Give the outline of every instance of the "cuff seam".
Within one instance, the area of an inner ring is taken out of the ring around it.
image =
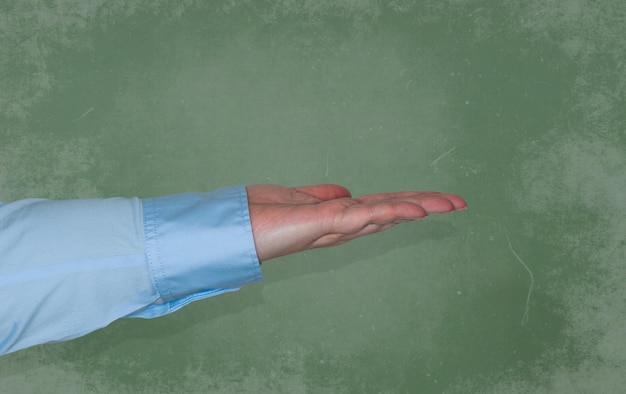
[[[258,271],[261,264],[257,254],[256,247],[249,209],[247,189],[243,184],[242,191],[240,198],[241,210],[241,216],[244,229],[250,235],[252,243],[252,249],[250,255],[251,262],[254,270]],[[259,274],[257,274],[255,279],[259,280]]]

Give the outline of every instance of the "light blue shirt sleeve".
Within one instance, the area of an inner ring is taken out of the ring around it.
[[[193,301],[237,289],[246,284],[262,280],[251,227],[245,186],[239,185],[205,193],[188,193],[149,199],[125,198],[95,199],[57,201],[38,199],[28,199],[0,205],[0,325],[0,355],[35,345],[72,339],[103,327],[122,317],[152,318],[170,313]]]

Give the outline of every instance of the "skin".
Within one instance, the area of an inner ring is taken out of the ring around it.
[[[456,195],[429,191],[412,191],[389,193],[379,193],[353,198],[349,190],[340,185],[328,184],[294,187],[290,188],[284,186],[263,184],[247,186],[249,208],[256,249],[260,262],[274,258],[315,248],[336,246],[356,238],[386,230],[400,223],[422,219],[432,213],[449,213],[468,208],[464,199]]]

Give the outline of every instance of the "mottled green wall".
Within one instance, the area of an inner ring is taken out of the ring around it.
[[[626,135],[626,3],[618,0],[476,1],[444,0],[238,1],[17,0],[0,2],[0,200],[39,197],[151,196],[242,183],[342,183],[357,194],[402,189],[434,189],[459,193],[469,201],[469,211],[410,224],[336,248],[291,256],[264,264],[265,283],[195,304],[158,320],[125,320],[73,342],[37,347],[0,358],[0,392],[66,393],[169,392],[266,393],[619,393],[626,385]],[[528,320],[522,324],[530,283],[531,271],[535,284],[528,305]]]

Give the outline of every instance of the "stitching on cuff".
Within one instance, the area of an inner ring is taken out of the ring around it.
[[[146,205],[145,223],[146,243],[146,254],[150,267],[151,275],[153,279],[153,283],[159,297],[162,302],[171,299],[171,291],[168,285],[162,260],[159,241],[159,237],[157,219],[158,215],[157,211],[156,204],[153,200],[143,200]],[[157,273],[157,265],[159,271]]]

